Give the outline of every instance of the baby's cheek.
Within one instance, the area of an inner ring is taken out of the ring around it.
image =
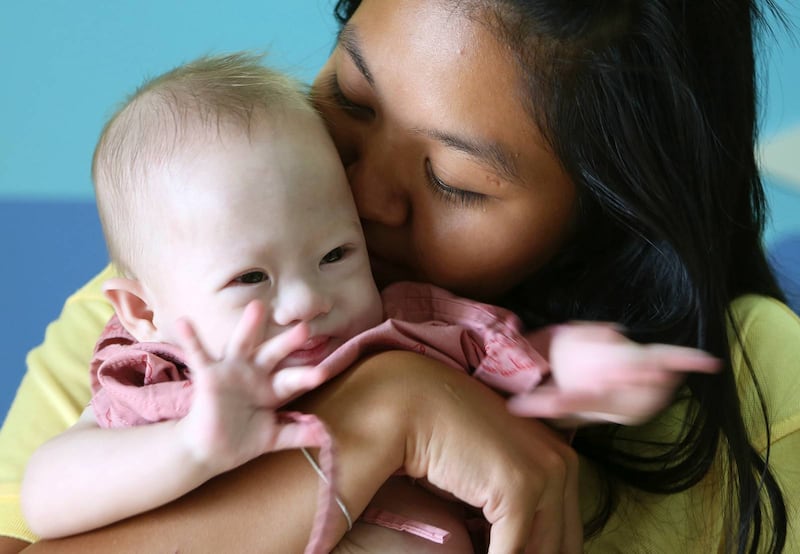
[[[236,322],[228,318],[220,317],[218,318],[210,318],[210,321],[199,323],[198,336],[207,353],[214,359],[221,359],[226,347],[230,340],[235,328]]]

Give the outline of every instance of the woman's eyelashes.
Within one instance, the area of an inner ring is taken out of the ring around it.
[[[433,170],[430,160],[425,160],[425,171],[428,184],[432,191],[438,196],[444,200],[462,207],[471,207],[483,204],[487,198],[484,194],[474,192],[450,186],[439,178]]]
[[[375,114],[372,108],[354,102],[344,94],[339,83],[337,73],[332,73],[328,79],[327,87],[333,100],[340,109],[354,117],[361,119],[372,118]]]
[[[462,207],[470,207],[482,204],[488,198],[482,194],[450,186],[439,178],[434,173],[429,160],[425,161],[426,181],[435,194],[444,200]],[[343,111],[357,119],[371,119],[376,114],[372,108],[356,103],[346,96],[340,86],[337,73],[331,73],[327,80],[327,89],[335,104]]]

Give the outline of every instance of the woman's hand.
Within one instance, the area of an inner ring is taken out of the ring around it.
[[[578,500],[578,458],[562,436],[537,421],[516,418],[507,412],[504,399],[467,375],[412,353],[394,352],[392,363],[403,367],[409,418],[404,468],[413,477],[426,477],[431,484],[480,509],[491,525],[489,553],[534,552],[543,554],[582,552],[582,528]]]

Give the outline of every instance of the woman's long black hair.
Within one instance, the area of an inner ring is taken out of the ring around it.
[[[609,485],[597,516],[586,525],[588,535],[602,528],[615,508],[614,483],[622,482],[649,492],[669,494],[690,488],[706,475],[721,448],[731,472],[728,502],[730,549],[740,552],[781,552],[786,541],[787,519],[783,496],[769,468],[769,446],[763,459],[748,440],[731,364],[730,326],[741,343],[730,309],[731,300],[748,292],[784,299],[767,261],[762,242],[766,207],[754,151],[757,128],[757,73],[755,55],[759,26],[765,26],[765,14],[756,2],[741,0],[650,0],[567,2],[560,0],[452,0],[495,31],[519,64],[522,90],[529,101],[529,111],[579,190],[579,223],[571,244],[532,279],[510,292],[504,302],[531,326],[575,319],[614,321],[625,326],[633,339],[694,346],[712,353],[724,361],[725,370],[715,375],[692,375],[686,380],[687,421],[677,441],[659,445],[654,455],[641,455],[620,426],[602,426],[576,435],[575,448],[596,463]],[[334,11],[342,25],[351,17],[360,1],[339,0]],[[739,378],[757,380],[745,351],[745,369]],[[761,409],[768,438],[770,421],[762,398]],[[765,2],[765,8],[777,15],[775,4]]]

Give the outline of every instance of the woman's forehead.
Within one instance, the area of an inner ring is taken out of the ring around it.
[[[532,152],[541,153],[550,151],[531,116],[516,60],[487,26],[479,22],[464,10],[452,9],[458,2],[414,0],[398,3],[379,0],[365,0],[340,35],[339,54],[344,60],[339,66],[339,73],[358,72],[375,94],[385,116],[418,133],[470,154],[480,150],[488,165],[495,167],[498,173],[514,177],[524,172],[524,167]]]

